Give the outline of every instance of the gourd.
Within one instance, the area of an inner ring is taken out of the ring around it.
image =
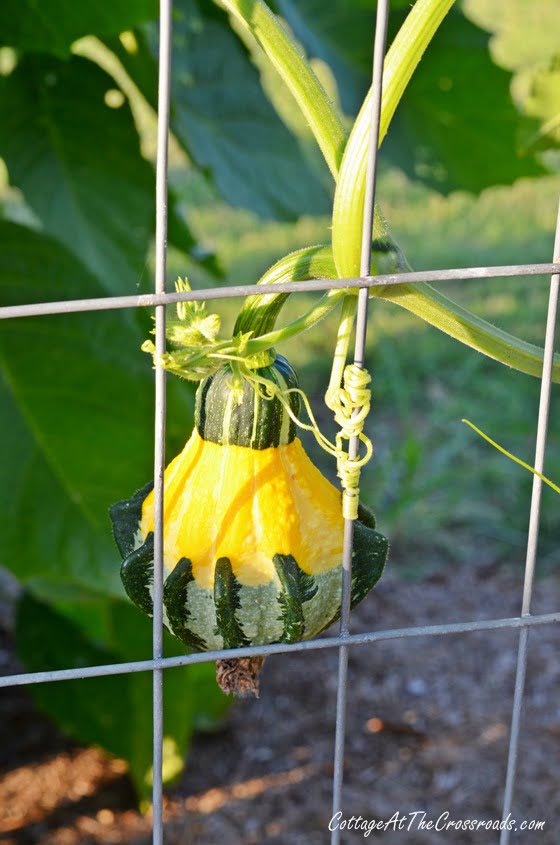
[[[278,386],[289,399],[289,409],[275,396],[264,398],[252,381],[239,380],[229,362],[200,382],[197,392],[194,430],[182,452],[168,466],[165,473],[164,528],[164,623],[187,646],[196,651],[291,642],[315,636],[339,618],[341,605],[343,526],[340,492],[314,466],[296,435],[295,419],[301,409],[296,374],[286,359],[277,354],[271,364],[255,369],[255,374]],[[154,498],[151,484],[111,508],[115,538],[123,559],[120,575],[129,598],[148,615],[152,614]],[[362,600],[382,574],[388,547],[386,538],[376,530],[372,513],[361,505],[355,525],[352,579],[352,607]]]

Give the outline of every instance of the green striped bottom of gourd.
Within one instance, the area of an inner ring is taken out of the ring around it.
[[[342,565],[316,575],[306,574],[293,556],[276,554],[273,559],[275,571],[273,579],[265,585],[249,586],[241,584],[235,576],[229,558],[223,557],[217,560],[213,591],[199,586],[194,579],[191,562],[187,557],[180,560],[172,571],[165,571],[163,593],[164,623],[173,634],[192,650],[199,651],[296,641],[316,636],[339,618],[341,603]],[[150,484],[129,500],[116,504],[111,510],[115,537],[124,559],[121,569],[122,582],[130,599],[150,617],[153,611],[153,588],[154,558],[152,533],[144,540],[139,531],[142,503],[151,488]],[[376,530],[373,516],[367,509],[360,507],[359,519],[355,522],[352,577],[352,607],[358,604],[381,577],[387,556],[388,546],[386,538]]]
[[[164,622],[171,632],[193,650],[200,651],[251,645],[298,641],[317,635],[340,617],[342,573],[342,566],[314,576],[305,574],[292,556],[275,555],[276,577],[267,584],[256,586],[242,585],[237,581],[228,558],[221,558],[217,566],[213,591],[199,586],[193,578],[191,562],[184,557],[164,581]],[[145,544],[133,552],[123,563],[121,574],[127,594],[145,613],[152,616],[153,574],[153,543],[151,535]],[[352,606],[356,605],[374,585],[382,573],[387,548],[385,538],[373,531],[381,539],[372,545],[366,558],[356,550],[354,556],[352,587]]]

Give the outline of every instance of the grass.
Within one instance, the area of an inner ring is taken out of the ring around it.
[[[536,379],[509,370],[450,339],[388,302],[371,302],[368,359],[373,378],[373,410],[367,427],[375,445],[375,456],[362,477],[362,495],[376,510],[380,526],[391,537],[394,562],[404,574],[420,574],[448,562],[474,561],[523,563],[532,475],[498,454],[459,421],[466,416],[513,452],[532,464],[539,384]],[[550,261],[559,182],[555,177],[487,191],[478,197],[457,193],[446,198],[410,183],[398,172],[383,172],[377,195],[392,229],[414,269]],[[291,225],[259,220],[249,213],[231,209],[218,200],[200,177],[181,169],[174,180],[185,201],[189,223],[204,245],[215,249],[225,269],[227,284],[254,283],[277,258],[298,247],[329,241],[329,219],[302,219]],[[444,291],[490,321],[542,346],[548,290],[547,279],[533,278],[471,281],[446,285]],[[321,400],[328,376],[337,320],[331,317],[324,325],[289,343],[283,351],[299,369],[302,384],[311,396],[319,418],[330,433],[335,433]],[[544,490],[539,571],[545,572],[560,561],[556,493]],[[554,395],[546,472],[554,479],[560,479],[560,454],[556,422],[560,408],[557,389]],[[182,255],[170,255],[170,277],[187,273],[195,287],[216,284],[194,266],[185,266]],[[302,294],[289,299],[280,321],[290,319],[310,304],[310,296]],[[306,446],[330,478],[335,478],[330,460],[305,436]],[[239,303],[231,299],[219,305],[225,326],[231,326]]]

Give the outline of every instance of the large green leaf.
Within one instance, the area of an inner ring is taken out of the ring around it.
[[[521,117],[514,105],[510,93],[511,75],[493,63],[488,52],[488,35],[458,13],[450,15],[431,43],[429,52],[411,80],[397,112],[384,148],[390,160],[411,176],[419,178],[443,192],[458,188],[477,192],[496,184],[510,184],[518,178],[542,175],[545,171],[532,156],[526,155],[521,139],[528,131],[527,121]]]
[[[3,435],[0,445],[0,559],[23,581],[45,579],[65,585],[85,586],[102,593],[123,595],[118,580],[119,559],[110,537],[109,506],[145,484],[153,472],[153,383],[149,360],[139,349],[143,337],[131,313],[114,311],[4,321],[0,335],[0,361],[5,381],[2,405]],[[101,286],[76,259],[61,246],[41,234],[12,223],[0,222],[0,303],[7,304],[103,295]],[[192,424],[192,391],[186,383],[169,383],[169,426],[171,455],[187,440]]]
[[[102,512],[91,515],[78,492],[65,485],[64,481],[49,464],[41,445],[17,407],[4,379],[0,377],[0,404],[2,419],[2,441],[0,451],[0,564],[11,570],[22,583],[30,585],[45,597],[60,596],[61,587],[67,593],[84,587],[110,595],[121,596],[118,557],[112,544],[107,524],[101,527]]]
[[[0,78],[0,102],[3,117],[0,123],[0,154],[6,161],[11,183],[20,189],[44,228],[74,252],[111,292],[132,293],[151,284],[151,273],[147,272],[146,255],[153,231],[155,182],[152,167],[141,156],[137,132],[127,103],[112,109],[105,102],[105,93],[115,86],[114,80],[92,62],[77,56],[66,62],[43,56],[26,57],[7,78]],[[185,223],[172,205],[170,230],[174,244],[213,271],[212,257],[201,252]]]
[[[156,18],[158,13],[158,0],[113,0],[109,3],[104,0],[50,0],[46,3],[39,3],[34,0],[2,0],[0,7],[0,45],[6,45],[30,52],[45,52],[63,56],[67,55],[73,41],[87,34],[110,35],[132,28],[142,22]]]
[[[151,625],[135,607],[124,602],[106,600],[80,603],[53,608],[25,593],[19,603],[16,624],[16,639],[19,656],[30,671],[49,669],[74,668],[148,658],[151,653]],[[53,717],[65,732],[82,742],[100,745],[109,752],[127,760],[139,797],[147,797],[151,784],[152,742],[152,677],[149,672],[34,685],[30,689],[38,704]],[[216,686],[214,666],[202,664],[164,672],[164,724],[163,765],[164,783],[173,780],[182,770],[185,754],[198,714],[203,713],[207,726],[213,726],[224,714],[229,702]],[[104,616],[104,637],[94,639],[83,630],[83,614]],[[180,653],[175,640],[166,637],[166,644],[171,653]]]
[[[3,116],[0,126],[0,153],[6,161],[11,182],[20,189],[46,229],[80,257],[84,264],[102,280],[107,288],[119,292],[133,292],[143,273],[147,246],[151,233],[153,180],[150,166],[140,155],[136,131],[128,105],[113,110],[103,102],[106,91],[114,87],[114,81],[93,63],[77,56],[66,62],[44,57],[26,57],[10,76],[0,80],[0,100]]]
[[[258,73],[242,43],[232,32],[226,16],[209,2],[198,3],[193,0],[180,0],[175,4],[173,38],[173,61],[171,126],[176,137],[196,164],[210,173],[220,193],[231,205],[248,208],[266,218],[293,219],[305,214],[328,212],[330,205],[327,189],[308,166],[301,147],[281,121],[263,92]],[[157,30],[150,25],[143,34],[137,33],[137,46],[129,53],[117,38],[106,42],[117,54],[127,72],[152,106],[157,104],[156,71]]]

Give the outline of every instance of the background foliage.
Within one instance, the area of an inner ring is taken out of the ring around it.
[[[137,659],[150,653],[150,624],[124,599],[107,514],[108,507],[145,483],[152,471],[152,375],[139,346],[150,326],[148,314],[117,312],[7,321],[0,332],[2,439],[0,443],[0,561],[24,587],[17,615],[17,641],[22,662],[32,670]],[[154,110],[156,106],[157,4],[151,0],[115,0],[110,4],[50,0],[48,21],[31,3],[5,0],[0,9],[0,155],[5,167],[0,195],[0,300],[4,304],[148,291],[152,283]],[[447,19],[415,75],[384,146],[380,198],[414,268],[550,259],[560,135],[559,63],[554,2],[465,0]],[[195,284],[256,281],[266,266],[291,248],[328,239],[329,179],[291,102],[254,47],[233,31],[223,10],[209,0],[177,0],[173,52],[170,273],[188,274]],[[379,447],[369,495],[393,541],[393,556],[411,573],[429,561],[468,559],[482,543],[492,557],[521,554],[529,480],[479,443],[468,449],[469,434],[449,422],[467,414],[485,428],[508,435],[508,447],[527,455],[538,383],[479,357],[379,301],[373,314],[376,408],[372,434]],[[32,693],[70,734],[127,758],[140,795],[149,788],[151,751],[150,676],[134,675],[36,687]],[[367,0],[276,0],[276,6],[350,122],[368,88],[374,14]],[[199,666],[165,673],[166,777],[177,775],[194,725],[212,726],[226,707],[213,682],[213,667]],[[541,340],[545,289],[534,281],[510,280],[507,285],[474,283],[452,294],[530,340]],[[332,333],[329,327],[288,350],[309,385],[325,380]],[[192,391],[169,379],[168,456],[176,455],[192,425]],[[556,562],[552,508],[545,499],[545,561]],[[391,33],[396,32],[409,3],[392,2]],[[231,302],[222,311],[232,318]]]

